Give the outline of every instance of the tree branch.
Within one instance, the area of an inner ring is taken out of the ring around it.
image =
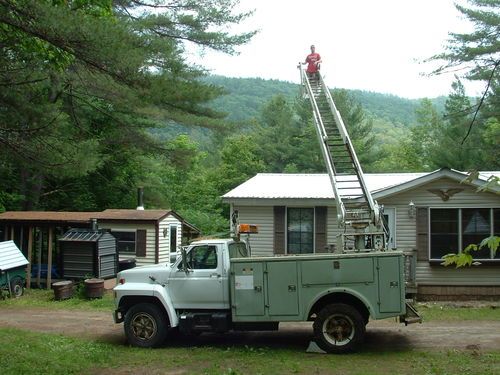
[[[482,96],[475,112],[472,120],[470,124],[467,132],[461,143],[462,146],[470,134],[473,125],[476,119],[478,113],[485,99],[490,87],[492,81],[496,70],[497,68],[500,64],[500,60],[497,60],[494,64],[494,66],[489,78],[487,82],[487,85],[485,90]]]

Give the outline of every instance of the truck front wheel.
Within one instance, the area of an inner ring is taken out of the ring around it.
[[[168,322],[163,311],[157,305],[150,303],[141,303],[131,307],[127,312],[125,316],[124,326],[125,334],[129,343],[134,346],[143,347],[155,347],[162,344],[165,340],[168,328]]]
[[[365,333],[365,326],[363,316],[354,308],[348,304],[330,304],[321,309],[316,318],[313,325],[315,340],[319,347],[325,351],[331,353],[343,353],[352,351],[363,341]]]

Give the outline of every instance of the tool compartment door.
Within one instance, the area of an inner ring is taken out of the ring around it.
[[[268,294],[269,316],[283,315],[296,315],[299,313],[298,302],[298,290],[297,263],[293,261],[279,262],[267,262]]]
[[[401,311],[402,307],[402,287],[400,278],[401,266],[401,258],[396,256],[389,257],[379,257],[378,260],[379,299],[380,313],[392,313]]]
[[[264,301],[264,292],[263,263],[257,262],[253,263],[249,262],[244,262],[240,263],[232,263],[231,281],[232,303],[233,316],[263,316],[265,312]]]

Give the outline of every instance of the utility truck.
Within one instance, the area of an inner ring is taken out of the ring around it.
[[[157,347],[175,331],[187,334],[210,332],[277,330],[280,322],[313,322],[314,342],[325,352],[340,353],[354,350],[363,340],[368,320],[396,317],[405,324],[422,321],[406,298],[404,266],[404,254],[400,251],[387,249],[387,233],[382,218],[382,209],[373,199],[364,182],[362,171],[341,117],[320,74],[309,77],[299,64],[303,88],[311,104],[320,145],[335,196],[338,223],[342,230],[332,253],[324,254],[291,255],[252,257],[247,242],[239,240],[239,234],[257,232],[256,226],[233,223],[237,235],[230,239],[214,239],[197,241],[182,251],[175,263],[141,267],[120,272],[117,277],[118,283],[114,289],[116,309],[114,315],[115,323],[124,322],[125,334],[130,344],[141,347]]]

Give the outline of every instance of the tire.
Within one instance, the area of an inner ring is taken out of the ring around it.
[[[329,353],[344,353],[354,351],[364,338],[366,329],[364,319],[357,309],[348,304],[331,304],[324,307],[318,314],[313,325],[315,340],[320,348]]]
[[[17,298],[22,296],[24,292],[24,282],[22,278],[20,277],[14,277],[10,282],[11,296]]]
[[[127,312],[125,316],[124,326],[125,334],[130,345],[145,348],[156,347],[160,345],[165,341],[168,330],[168,319],[162,309],[156,305],[151,303],[141,303],[131,307]]]

